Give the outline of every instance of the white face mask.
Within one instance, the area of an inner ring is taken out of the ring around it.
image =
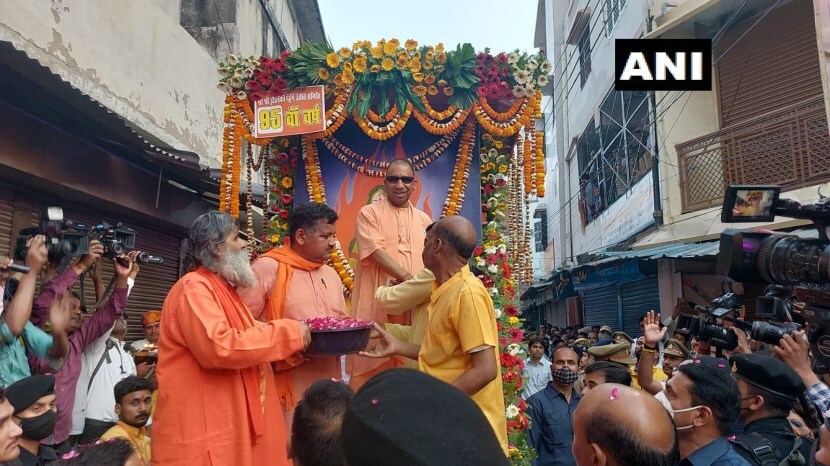
[[[664,391],[660,391],[655,397],[668,412],[674,421],[675,413],[678,413],[690,411],[698,409],[703,406],[695,406],[683,409],[674,410],[666,396]],[[677,431],[695,428],[694,423],[686,426],[675,426]]]

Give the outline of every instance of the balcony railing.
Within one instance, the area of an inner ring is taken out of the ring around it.
[[[730,184],[779,184],[786,190],[809,186],[830,180],[830,133],[822,95],[812,98],[680,144],[676,146],[679,162],[682,209],[683,213],[721,205],[726,186]]]

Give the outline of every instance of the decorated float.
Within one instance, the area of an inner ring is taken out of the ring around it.
[[[358,209],[383,193],[383,175],[386,164],[395,158],[407,158],[416,168],[417,188],[410,201],[435,219],[449,215],[463,215],[481,227],[481,245],[476,249],[474,263],[496,306],[511,462],[528,465],[535,453],[527,446],[525,432],[529,423],[521,393],[524,353],[520,313],[515,303],[517,287],[532,282],[530,204],[534,197],[544,197],[545,165],[543,132],[536,128],[541,114],[542,89],[547,85],[551,66],[542,56],[516,52],[492,54],[488,49],[477,53],[469,43],[448,51],[442,44],[427,47],[414,41],[390,39],[374,43],[363,41],[335,50],[326,43],[305,43],[293,52],[284,52],[278,57],[229,57],[220,64],[220,88],[226,93],[219,208],[238,217],[242,201],[247,212],[249,248],[255,250],[252,208],[254,181],[265,185],[263,248],[288,242],[288,219],[294,202],[312,201],[329,203],[341,216],[337,224],[338,242],[330,261],[341,277],[347,296],[353,288],[354,222]],[[244,171],[246,192],[240,193]]]

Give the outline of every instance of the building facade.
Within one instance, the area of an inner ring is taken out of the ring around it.
[[[4,123],[0,129],[0,255],[12,255],[20,229],[38,224],[45,206],[62,206],[65,218],[93,225],[122,223],[137,230],[136,248],[165,257],[162,265],[145,265],[129,300],[128,313],[159,309],[168,289],[180,275],[181,249],[189,225],[197,215],[216,207],[219,184],[209,174],[221,165],[223,93],[217,89],[217,62],[230,52],[258,56],[296,48],[302,40],[323,40],[324,34],[316,0],[217,0],[213,3],[192,0],[129,2],[67,0],[53,3],[12,0],[0,4],[0,118]],[[139,333],[140,320],[131,319],[131,334]],[[111,267],[105,267],[105,280],[111,275]]]

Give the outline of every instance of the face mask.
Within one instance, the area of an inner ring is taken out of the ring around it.
[[[41,415],[31,418],[22,419],[20,426],[22,430],[22,438],[34,440],[41,440],[47,437],[53,433],[56,423],[56,412],[50,409]]]
[[[674,421],[675,413],[678,413],[690,411],[701,408],[701,406],[695,406],[683,409],[674,410],[670,403],[663,391],[654,396],[668,412]],[[693,428],[695,424],[691,424],[687,426],[675,426],[677,431]]]
[[[605,334],[606,333],[601,333],[598,337],[598,341],[606,341],[611,340],[611,335]]]
[[[552,373],[552,377],[555,382],[560,385],[570,385],[574,383],[578,378],[578,374],[568,367],[567,366],[554,370]]]

